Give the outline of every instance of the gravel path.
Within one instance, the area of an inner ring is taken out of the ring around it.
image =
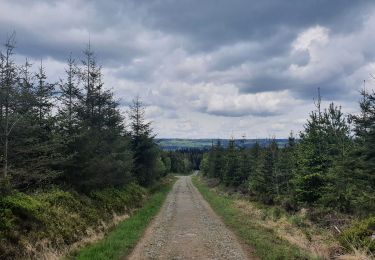
[[[193,185],[190,176],[184,176],[179,178],[167,198],[161,210],[155,219],[146,231],[144,236],[138,244],[128,259],[134,260],[145,259],[234,259],[238,260],[243,259],[250,259],[232,232],[228,230],[220,219],[213,211],[197,190]]]

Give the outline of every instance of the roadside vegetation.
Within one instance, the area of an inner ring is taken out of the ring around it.
[[[262,259],[319,259],[308,251],[295,245],[290,243],[279,235],[273,226],[267,226],[266,220],[267,216],[265,211],[261,213],[260,209],[255,209],[249,203],[246,207],[250,210],[243,210],[245,204],[238,206],[238,202],[235,198],[221,192],[217,189],[210,189],[206,182],[201,178],[194,176],[193,179],[194,184],[209,203],[216,213],[222,217],[225,224],[229,226],[240,238],[254,250],[254,254]]]
[[[128,217],[134,209],[142,206],[148,198],[147,190],[138,185],[132,184],[123,188],[107,189],[93,192],[87,195],[80,194],[74,191],[66,191],[56,188],[46,191],[41,191],[30,194],[15,192],[0,199],[0,206],[3,212],[1,216],[1,239],[0,250],[2,259],[32,259],[55,258],[60,257],[85,244],[99,239],[111,228]]]
[[[339,255],[349,252],[361,252],[371,258],[375,252],[374,234],[375,230],[375,180],[374,176],[375,166],[375,152],[373,144],[375,143],[375,94],[363,91],[360,103],[361,113],[354,115],[346,115],[342,113],[341,108],[332,103],[325,109],[321,108],[321,100],[320,93],[315,104],[317,109],[312,112],[297,140],[291,133],[288,144],[280,147],[274,139],[270,139],[268,144],[263,146],[256,144],[250,148],[235,144],[233,139],[227,148],[223,148],[219,142],[215,145],[204,155],[201,165],[202,174],[207,178],[215,180],[233,193],[242,194],[246,199],[269,208],[278,214],[287,213],[296,224],[305,225],[309,221],[315,225],[323,227],[335,237],[341,244],[339,251],[331,253]]]
[[[98,255],[117,257],[128,252],[160,205],[167,191],[167,186],[160,186],[170,172],[186,174],[199,168],[206,179],[214,180],[228,192],[241,195],[241,199],[218,195],[201,184],[201,191],[228,223],[243,234],[244,239],[255,246],[260,256],[292,256],[296,258],[313,256],[324,257],[352,252],[370,257],[375,253],[374,233],[375,229],[375,93],[362,92],[360,104],[361,113],[354,115],[344,115],[339,106],[331,104],[325,109],[321,108],[320,94],[316,102],[316,109],[311,114],[298,138],[291,135],[287,144],[280,145],[275,139],[249,146],[233,140],[224,148],[219,141],[204,153],[197,149],[162,151],[156,142],[151,123],[146,120],[144,106],[139,97],[135,97],[125,113],[110,88],[105,85],[101,67],[89,43],[80,58],[68,57],[64,76],[56,82],[49,81],[43,61],[33,66],[27,58],[23,64],[15,55],[15,36],[11,35],[0,52],[0,259],[35,259],[59,257],[102,238],[115,226],[121,223],[119,228],[101,242],[83,250],[78,257]],[[333,241],[334,252],[318,254],[310,246],[320,235]],[[294,236],[286,237],[280,228],[295,230],[304,234],[305,243],[293,242]],[[270,232],[266,225],[274,227]],[[134,216],[123,223],[134,212]]]
[[[88,259],[89,260],[93,259],[97,260],[104,259],[120,259],[128,255],[141,237],[152,219],[158,212],[162,205],[167,195],[171,189],[175,179],[173,177],[159,187],[155,193],[151,195],[150,199],[140,209],[135,211],[127,220],[121,223],[103,239],[79,251],[74,258],[80,260]]]

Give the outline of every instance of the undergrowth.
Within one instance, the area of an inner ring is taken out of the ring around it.
[[[329,226],[322,224],[327,222],[323,215],[319,221],[315,223],[312,218],[310,210],[306,209],[291,213],[286,211],[283,207],[266,205],[261,203],[248,200],[246,196],[235,193],[228,194],[225,187],[217,184],[213,189],[204,178],[194,177],[193,182],[205,198],[230,227],[231,226],[244,241],[249,244],[262,259],[307,259],[311,258],[324,259],[374,259],[375,243],[373,236],[375,233],[375,217],[370,217],[360,221],[356,221],[352,224],[342,231],[335,226]]]
[[[222,217],[224,222],[231,228],[232,228],[241,239],[253,249],[255,254],[262,259],[319,259],[308,252],[290,243],[281,237],[270,227],[263,226],[254,221],[253,217],[246,214],[234,205],[235,199],[230,196],[219,194],[211,189],[196,177],[193,177],[193,183],[198,189],[214,210],[216,212]],[[274,218],[279,217],[280,212],[277,210],[263,211],[255,209],[252,209],[257,216],[264,219],[271,215]]]
[[[53,252],[57,255],[63,254],[68,246],[79,241],[91,232],[103,232],[108,226],[106,223],[112,222],[114,216],[129,213],[134,209],[142,206],[149,195],[147,190],[135,184],[130,184],[125,187],[118,189],[114,188],[94,191],[87,195],[78,193],[70,190],[65,191],[57,187],[49,190],[36,192],[32,194],[27,194],[15,191],[7,195],[0,198],[0,259],[37,259],[43,257],[43,253],[48,251]]]
[[[175,181],[170,180],[157,186],[157,190],[145,204],[143,207],[138,210],[128,219],[120,224],[103,239],[81,250],[74,258],[80,260],[96,260],[117,259],[121,259],[128,255],[141,237],[153,217],[157,214],[163,203],[174,182]]]

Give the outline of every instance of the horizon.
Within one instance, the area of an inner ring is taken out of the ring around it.
[[[268,138],[232,138],[196,138],[177,138],[159,137],[161,138],[157,137],[154,139],[159,140],[165,139],[182,140],[269,140],[273,139],[272,137]],[[287,137],[285,138],[275,138],[275,140],[286,140],[289,138]],[[297,139],[299,138],[294,138]]]

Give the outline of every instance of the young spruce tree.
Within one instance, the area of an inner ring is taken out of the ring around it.
[[[131,136],[131,142],[133,153],[134,169],[133,173],[135,178],[139,184],[146,186],[151,184],[160,177],[158,172],[156,170],[156,166],[158,162],[159,158],[159,151],[157,146],[154,140],[154,136],[152,132],[151,126],[151,122],[146,122],[145,117],[145,109],[138,95],[133,101],[128,114],[130,118]]]

